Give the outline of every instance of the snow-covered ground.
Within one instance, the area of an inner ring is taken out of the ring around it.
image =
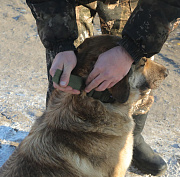
[[[0,109],[0,167],[3,164],[18,144],[28,133],[32,124],[37,116],[40,116],[45,108],[45,102],[47,86],[47,82],[45,56],[45,50],[41,43],[37,34],[35,22],[24,0],[7,0],[1,2],[0,11],[0,17],[1,21],[0,30]],[[170,73],[168,77],[164,82],[159,89],[154,92],[155,98],[155,102],[150,112],[143,134],[144,137],[154,150],[160,154],[164,158],[168,165],[168,169],[164,177],[176,177],[180,176],[180,123],[179,119],[180,113],[180,33],[180,27],[172,33],[159,54],[154,57],[156,61],[164,65],[169,69]],[[138,170],[131,166],[126,176],[128,177],[143,176],[152,176],[150,175],[143,175]],[[99,27],[96,20],[95,28],[98,34],[99,32]]]

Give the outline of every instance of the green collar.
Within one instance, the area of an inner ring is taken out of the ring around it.
[[[87,92],[87,96],[92,97],[99,100],[104,103],[111,103],[115,101],[115,100],[107,89],[104,91],[95,91],[94,89],[92,90],[88,93]],[[85,87],[85,79],[81,77],[77,76],[71,74],[70,76],[70,80],[68,85],[72,87],[74,89],[81,91],[83,87],[84,85]],[[62,71],[58,69],[57,69],[55,74],[53,78],[52,77],[52,81],[58,84],[59,84],[60,78],[62,74]]]

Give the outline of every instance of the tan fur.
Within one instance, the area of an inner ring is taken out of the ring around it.
[[[116,99],[115,103],[103,103],[88,96],[83,92],[79,95],[73,95],[55,90],[52,96],[47,109],[42,116],[37,119],[32,128],[29,134],[21,143],[8,160],[0,170],[0,177],[62,177],[124,177],[131,162],[132,157],[133,139],[132,135],[134,124],[131,114],[138,109],[138,100],[143,99],[147,101],[150,98],[148,93],[152,88],[156,88],[160,82],[165,78],[166,69],[162,66],[148,59],[143,58],[139,63],[133,66],[130,73],[121,81],[109,90]],[[73,73],[82,77],[86,78],[92,69],[100,53],[118,45],[119,37],[109,36],[108,35],[88,39],[79,47],[77,56],[78,58],[78,63]]]

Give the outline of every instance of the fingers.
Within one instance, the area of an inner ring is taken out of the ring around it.
[[[72,68],[68,67],[69,66],[64,65],[63,72],[61,76],[60,82],[60,86],[63,87],[67,87],[67,86],[69,82],[70,75],[72,71]]]
[[[118,82],[111,82],[107,88],[111,88]]]
[[[93,78],[94,76],[93,77],[89,75],[90,76],[90,80],[89,78],[88,82],[85,82],[88,84],[86,88],[85,89],[86,92],[89,92],[93,89],[97,87],[103,82],[103,78],[99,75],[100,76],[95,77],[95,79]]]
[[[97,80],[97,83],[95,78],[86,88],[85,91],[88,92],[89,92],[93,89],[95,89],[97,91],[104,91],[105,89],[113,87],[118,81],[116,82],[112,82],[111,80],[107,80],[102,82],[98,82]]]
[[[94,68],[90,74],[89,75],[86,81],[86,85],[90,84],[101,72],[99,69]],[[99,82],[99,84],[100,84],[100,83]]]
[[[58,89],[64,92],[72,94],[80,94],[80,91],[78,90],[76,90],[69,86],[65,87],[66,88],[59,86],[61,85],[59,85],[55,83],[53,83],[54,88]]]
[[[73,94],[80,94],[80,91],[76,90],[75,91],[72,87],[68,86],[69,81],[70,77],[70,75],[73,69],[76,65],[77,61],[76,56],[74,52],[75,51],[66,51],[58,53],[53,61],[50,71],[49,71],[51,76],[53,77],[57,69],[63,70],[63,72],[61,76],[59,85],[53,82],[54,89],[55,88],[56,88],[62,91]]]
[[[55,83],[53,83],[53,86],[58,89],[67,93],[74,94],[80,94],[80,91],[78,90],[73,89],[72,87],[68,86],[69,81],[71,72],[72,72],[72,68],[68,67],[69,66],[64,65],[63,73],[62,73],[59,85]]]
[[[51,67],[49,71],[50,75],[53,77],[54,76],[56,71],[58,68],[52,66]],[[59,69],[63,70],[62,69],[62,67],[59,67]]]
[[[101,82],[103,83],[101,84],[94,90],[99,91],[104,91],[107,87],[108,89],[109,84],[110,86],[110,81],[103,81],[105,82]]]
[[[110,79],[104,80],[105,77],[102,77],[100,74],[99,76],[92,80],[89,84],[85,89],[86,92],[90,92],[93,88],[94,89],[97,91],[103,91],[108,88],[110,88],[115,85],[118,81],[119,80],[112,82],[112,79],[108,78]]]
[[[119,80],[119,78],[116,78],[111,76],[111,72],[107,71],[102,72],[100,69],[94,68],[92,72],[89,75],[86,82],[87,87],[85,89],[86,92],[90,92],[93,88],[94,89],[97,91],[103,91],[108,88],[110,88],[116,84]]]

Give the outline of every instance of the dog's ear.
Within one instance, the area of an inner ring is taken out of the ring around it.
[[[111,92],[114,99],[120,103],[124,103],[128,100],[130,92],[130,86],[128,80],[129,80],[129,76],[127,74],[125,77],[111,88],[110,91]]]

